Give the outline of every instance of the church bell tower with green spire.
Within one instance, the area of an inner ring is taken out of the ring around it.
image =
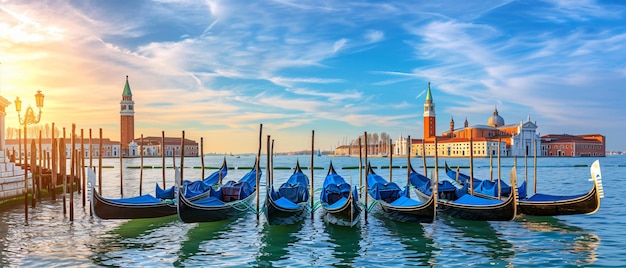
[[[126,80],[122,95],[122,99],[120,103],[120,107],[121,123],[120,147],[122,156],[130,156],[129,149],[129,145],[134,139],[134,102],[132,99],[132,93],[129,84],[128,80],[128,76],[126,76]]]

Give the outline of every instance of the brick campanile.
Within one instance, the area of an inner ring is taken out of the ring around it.
[[[424,120],[423,125],[424,131],[424,139],[428,139],[436,137],[436,122],[435,105],[433,101],[431,92],[430,87],[430,83],[429,81],[426,99],[424,106],[424,114],[423,112]]]
[[[120,111],[121,119],[120,126],[121,132],[120,136],[121,148],[121,152],[123,156],[129,156],[129,143],[134,140],[134,102],[132,99],[132,93],[129,84],[128,80],[128,76],[126,76],[126,80],[122,95],[122,99],[120,103]]]

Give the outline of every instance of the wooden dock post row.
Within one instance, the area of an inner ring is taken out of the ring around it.
[[[76,125],[72,123],[71,136],[71,149],[66,152],[66,130],[62,127],[61,139],[56,138],[55,124],[53,121],[51,131],[50,148],[44,151],[42,134],[40,130],[38,137],[30,140],[30,148],[27,147],[28,141],[25,134],[23,142],[19,142],[18,152],[13,151],[11,155],[19,155],[17,159],[10,159],[23,168],[25,173],[24,180],[24,192],[25,222],[28,226],[28,202],[31,201],[31,208],[35,208],[38,202],[41,202],[44,195],[49,194],[52,200],[56,200],[59,187],[63,200],[63,214],[68,215],[68,203],[67,198],[69,194],[69,221],[74,222],[74,193],[82,194],[83,209],[87,206],[86,172],[84,168],[96,169],[93,163],[92,129],[89,129],[89,165],[85,166],[85,144],[84,129],[80,129],[80,141],[78,141]],[[102,137],[102,128],[99,128],[99,141],[98,183],[100,188],[102,183],[102,154],[103,150]],[[29,170],[32,175],[29,183],[28,176]]]

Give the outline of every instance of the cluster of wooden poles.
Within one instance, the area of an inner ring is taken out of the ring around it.
[[[93,166],[93,142],[92,129],[89,129],[88,151],[89,165],[85,166],[85,140],[84,129],[80,129],[80,138],[76,132],[76,125],[72,123],[71,136],[71,148],[68,174],[68,156],[66,150],[66,129],[63,128],[61,138],[55,138],[55,124],[52,122],[51,145],[50,151],[43,151],[41,130],[38,139],[38,148],[35,139],[31,139],[30,154],[27,153],[28,143],[26,128],[24,128],[23,153],[24,161],[21,153],[17,158],[24,170],[24,194],[25,224],[28,225],[28,201],[31,199],[31,207],[35,208],[37,202],[41,202],[42,192],[44,187],[55,201],[58,184],[62,182],[63,214],[67,216],[69,207],[69,221],[74,222],[74,192],[81,194],[83,208],[87,205],[87,192],[86,173],[84,167],[88,167],[98,171],[98,191],[102,194],[102,165],[103,147],[102,128],[99,129],[98,166]],[[119,154],[120,164],[120,193],[123,197],[123,169],[121,147]],[[166,188],[164,164],[162,168],[163,187]],[[31,190],[28,182],[29,170],[32,175]],[[202,168],[202,176],[204,179],[204,160],[201,156]],[[140,150],[141,164],[143,168],[143,148]],[[182,131],[181,147],[184,148],[184,131]],[[22,152],[22,141],[19,142],[18,152]],[[162,145],[165,140],[165,132],[162,130]],[[165,163],[165,152],[161,153],[163,164]],[[140,185],[143,177],[143,170],[140,170]],[[143,194],[141,185],[138,194]],[[143,146],[143,134],[141,134],[141,143]],[[201,147],[203,152],[203,141],[201,137]],[[181,157],[181,166],[182,167],[184,158]],[[181,149],[181,156],[185,153],[183,149]],[[67,199],[69,192],[69,205]],[[22,139],[20,134],[17,139]],[[182,169],[181,170],[181,181],[182,179]],[[30,190],[31,198],[28,195]],[[176,153],[172,153],[173,158]]]
[[[51,147],[50,151],[44,151],[42,144],[42,134],[40,130],[39,134],[37,148],[36,139],[31,139],[30,154],[27,153],[28,149],[28,141],[26,125],[24,128],[24,137],[23,141],[24,151],[24,160],[22,163],[21,152],[18,159],[24,170],[24,196],[25,224],[28,225],[28,202],[31,198],[31,207],[35,208],[37,203],[41,201],[44,186],[54,201],[56,199],[56,193],[60,181],[62,184],[63,212],[65,216],[68,212],[68,205],[67,196],[69,191],[69,216],[70,221],[74,221],[74,192],[82,193],[82,203],[84,208],[86,205],[86,177],[85,170],[81,167],[85,167],[85,159],[84,146],[85,142],[84,133],[84,129],[80,129],[80,149],[76,149],[77,145],[77,136],[75,124],[72,124],[71,136],[71,147],[69,167],[69,174],[66,147],[66,130],[64,127],[60,138],[55,138],[55,124],[52,122]],[[102,141],[102,130],[100,127],[99,132],[99,167],[102,167],[102,154],[103,150]],[[30,190],[31,196],[29,199],[29,180],[28,182],[29,170],[32,175],[31,188]],[[89,128],[89,147],[92,148],[92,130]],[[92,154],[90,151],[89,164],[89,168],[94,168]],[[20,140],[18,150],[22,152],[22,144]],[[102,172],[99,168],[99,179],[101,182]]]

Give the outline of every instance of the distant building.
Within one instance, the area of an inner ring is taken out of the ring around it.
[[[545,135],[541,137],[542,141],[542,148],[544,155],[549,156],[606,156],[606,143],[605,136],[598,134],[577,135],[561,134],[551,134],[549,135]]]
[[[103,158],[119,157],[120,149],[120,143],[116,141],[112,141],[107,138],[102,138],[102,149],[101,153]],[[98,158],[100,154],[99,145],[99,139],[92,139],[91,147],[87,141],[81,148],[80,141],[76,142],[75,149],[82,151],[79,153],[84,153],[84,156],[87,160],[90,156],[92,152],[92,158]],[[17,159],[20,146],[22,147],[22,151],[24,151],[24,139],[19,140],[19,145],[18,143],[18,139],[6,139],[6,148],[9,156],[15,152]],[[42,150],[46,153],[51,153],[51,138],[42,138]],[[71,138],[65,138],[65,157],[70,159],[72,150]],[[26,151],[30,158],[30,153],[31,139],[28,140]],[[37,148],[39,142],[37,137],[35,140]],[[57,138],[58,143],[63,138]]]
[[[139,150],[142,150],[144,156],[161,156],[162,152],[165,152],[165,156],[180,156],[181,152],[181,138],[171,137],[164,137],[164,144],[162,144],[163,140],[162,137],[154,137],[143,137],[143,144],[141,138],[136,139],[133,141],[139,145]],[[199,156],[199,147],[197,142],[189,139],[185,139],[184,144],[184,152],[185,156]]]

